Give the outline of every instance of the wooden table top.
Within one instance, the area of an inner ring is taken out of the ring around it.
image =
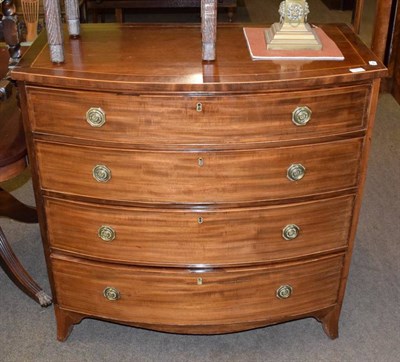
[[[43,32],[21,61],[19,67],[11,73],[14,79],[50,86],[73,88],[130,92],[138,90],[153,92],[173,91],[180,92],[241,92],[249,90],[263,90],[310,87],[362,80],[386,76],[386,69],[373,53],[356,37],[348,26],[343,24],[321,25],[326,34],[337,44],[345,57],[344,61],[331,61],[273,60],[253,61],[250,56],[243,32],[243,25],[218,25],[217,44],[217,60],[213,62],[202,62],[201,47],[201,33],[199,24],[193,25],[83,24],[80,39],[69,39],[65,33],[65,64],[51,64],[45,32]],[[350,69],[361,67],[366,71],[353,74]],[[369,61],[375,61],[377,65],[371,65]]]

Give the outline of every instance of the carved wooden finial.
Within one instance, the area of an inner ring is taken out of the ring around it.
[[[18,32],[17,21],[16,8],[14,4],[13,0],[6,0],[2,1],[0,0],[1,6],[1,10],[3,14],[2,22],[5,41],[8,46],[8,49],[10,57],[10,66],[17,64],[21,56],[20,47],[20,41]]]

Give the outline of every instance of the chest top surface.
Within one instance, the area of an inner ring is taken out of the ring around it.
[[[24,57],[12,74],[14,79],[48,86],[102,90],[165,92],[240,92],[248,90],[275,90],[291,88],[313,87],[358,81],[385,76],[386,69],[376,57],[358,38],[347,25],[325,25],[321,26],[326,33],[338,46],[345,57],[344,61],[253,61],[250,56],[243,31],[243,25],[222,25],[218,27],[217,44],[217,61],[208,63],[201,61],[201,31],[199,25],[144,25],[108,24],[83,24],[80,39],[69,39],[65,36],[65,64],[52,64],[49,57],[49,51],[44,31]],[[362,72],[352,73],[352,68],[364,68]]]

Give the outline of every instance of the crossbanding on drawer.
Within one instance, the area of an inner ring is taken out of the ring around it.
[[[194,152],[154,152],[78,146],[40,141],[35,141],[41,186],[45,190],[106,200],[163,203],[188,203],[192,204],[242,202],[292,198],[351,188],[357,186],[359,165],[363,139],[358,138],[342,141],[301,146],[234,151]]]
[[[262,94],[192,97],[194,96],[121,95],[110,93],[73,91],[28,87],[28,98],[34,132],[67,136],[94,141],[152,145],[154,148],[162,144],[224,144],[275,141],[336,135],[364,129],[366,125],[366,108],[370,95],[370,88],[363,86],[357,86],[323,89],[308,91]]]
[[[254,264],[304,257],[319,253],[325,253],[344,249],[347,245],[354,200],[353,194],[335,198],[302,203],[268,207],[260,207],[202,211],[171,209],[139,208],[117,207],[45,198],[47,224],[51,249],[95,259],[136,264],[167,266],[194,266],[198,265],[219,266]]]
[[[63,309],[77,310],[90,315],[130,322],[171,325],[213,325],[268,320],[281,317],[288,314],[294,316],[315,311],[332,306],[336,303],[343,261],[343,255],[332,256],[300,263],[287,264],[271,267],[233,268],[197,271],[182,269],[132,267],[86,261],[82,259],[68,258],[52,254],[53,271],[58,305]]]

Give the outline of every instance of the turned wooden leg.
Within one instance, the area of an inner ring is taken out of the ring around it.
[[[10,55],[10,65],[17,64],[21,56],[19,36],[17,26],[17,20],[16,9],[15,5],[12,0],[4,0],[1,4],[1,11],[3,15],[2,23],[5,40],[8,46],[8,50]]]
[[[67,311],[60,309],[58,305],[55,305],[54,307],[57,325],[57,340],[62,342],[66,340],[69,336],[73,329],[74,325],[80,323],[85,316],[77,313]]]
[[[86,23],[88,22],[88,18],[87,5],[86,1],[80,2],[79,0],[78,3],[80,3],[79,13],[80,17],[80,23]]]
[[[318,319],[322,324],[323,329],[329,338],[334,339],[338,338],[338,334],[339,314],[339,308],[335,308],[324,316],[318,318]]]
[[[92,18],[92,23],[98,23],[98,11],[95,9],[91,9],[90,14],[91,12]],[[90,20],[89,21],[90,23]]]
[[[229,22],[233,22],[233,19],[235,11],[235,7],[228,7],[228,18]]]
[[[61,20],[61,10],[59,0],[45,0],[43,1],[45,13],[46,27],[47,34],[51,61],[54,63],[64,63],[64,55],[63,36]]]
[[[123,9],[121,8],[115,8],[115,14],[116,22],[119,23],[123,23],[124,21],[124,16]]]
[[[50,305],[52,301],[51,299],[30,276],[20,263],[11,248],[0,226],[0,265],[5,272],[14,283],[25,293],[34,300],[39,303],[42,307],[46,307]]]

